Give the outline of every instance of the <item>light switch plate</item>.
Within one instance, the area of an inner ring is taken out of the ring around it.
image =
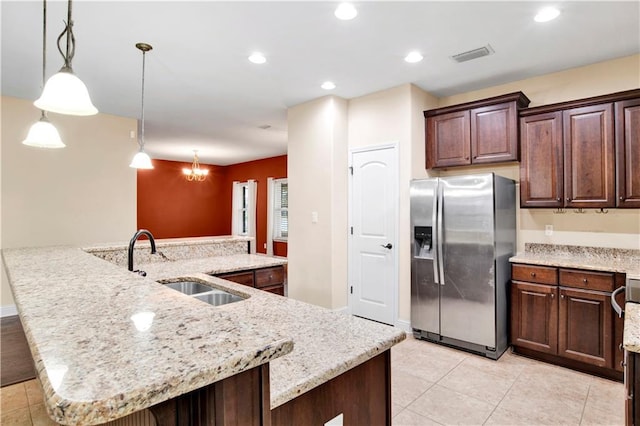
[[[553,225],[545,225],[545,235],[548,236],[552,236],[553,234]]]
[[[311,222],[314,223],[318,223],[318,212],[314,211],[311,214]]]

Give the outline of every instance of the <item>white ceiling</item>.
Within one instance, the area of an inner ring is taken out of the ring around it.
[[[330,93],[348,99],[410,82],[437,96],[450,95],[640,52],[640,2],[572,2],[562,1],[540,2],[354,2],[360,14],[352,21],[339,21],[332,14],[338,2],[254,2],[78,1],[73,2],[74,31],[77,45],[73,68],[90,90],[93,102],[101,112],[134,118],[140,116],[141,54],[134,46],[136,42],[149,42],[155,49],[146,55],[145,134],[147,152],[154,158],[191,161],[193,149],[198,149],[202,163],[224,165],[286,153],[287,137],[286,108]],[[2,36],[2,95],[36,100],[41,90],[42,1],[1,1]],[[47,76],[52,75],[63,63],[54,43],[66,17],[66,2],[48,1],[48,35]],[[488,45],[492,46],[496,54],[461,64],[450,59],[451,55]],[[533,21],[534,12],[552,3],[563,11],[558,19],[541,25]],[[402,59],[410,50],[418,50],[425,56],[422,62],[410,65]],[[255,50],[265,53],[268,62],[262,66],[250,63],[246,58]],[[319,87],[325,80],[333,80],[338,87],[328,93]],[[258,126],[271,125],[266,131]]]

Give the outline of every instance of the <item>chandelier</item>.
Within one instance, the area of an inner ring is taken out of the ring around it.
[[[208,174],[209,170],[200,168],[199,159],[198,160],[197,150],[194,150],[194,158],[191,169],[187,168],[183,168],[183,173],[188,181],[194,181],[199,182],[205,180]]]

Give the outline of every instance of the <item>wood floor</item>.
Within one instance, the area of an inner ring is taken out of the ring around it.
[[[2,387],[36,378],[32,359],[24,333],[18,316],[0,318],[0,386]]]

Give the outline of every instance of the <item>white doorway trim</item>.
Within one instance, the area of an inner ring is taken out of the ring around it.
[[[353,157],[355,153],[368,152],[389,149],[393,149],[393,167],[395,167],[395,180],[394,184],[396,191],[394,222],[394,240],[392,243],[394,248],[393,273],[392,292],[393,320],[391,325],[398,326],[399,280],[399,252],[398,248],[399,232],[400,186],[399,188],[400,176],[400,167],[399,145],[398,141],[392,141],[387,143],[349,149],[349,159],[348,163],[351,170],[353,166]],[[348,301],[347,309],[349,314],[353,314],[353,300],[354,294],[351,293],[351,287],[354,280],[353,276],[354,270],[353,236],[350,232],[354,222],[353,217],[353,175],[349,172],[348,189],[348,281],[347,291]]]

